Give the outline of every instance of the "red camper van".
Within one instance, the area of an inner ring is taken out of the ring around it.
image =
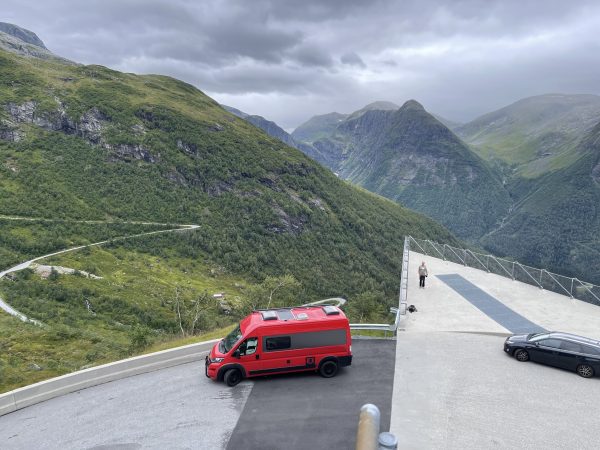
[[[236,386],[243,378],[263,375],[303,371],[316,371],[328,378],[336,375],[340,366],[349,366],[352,360],[350,331],[348,319],[338,307],[331,305],[324,306],[305,306],[255,311],[241,321],[239,325],[228,335],[214,346],[205,362],[205,375],[217,381],[223,380],[229,386]]]

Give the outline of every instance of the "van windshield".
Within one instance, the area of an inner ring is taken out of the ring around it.
[[[235,329],[226,336],[221,342],[224,351],[221,353],[226,353],[230,351],[237,342],[241,339],[242,335],[241,330],[239,324]]]

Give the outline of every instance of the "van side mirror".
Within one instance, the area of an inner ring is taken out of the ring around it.
[[[235,358],[238,358],[239,360],[240,356],[240,351],[241,350],[237,349],[233,352],[232,356]]]

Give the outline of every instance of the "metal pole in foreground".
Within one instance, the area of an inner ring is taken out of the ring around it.
[[[374,404],[366,404],[361,407],[357,435],[356,450],[397,450],[398,446],[398,441],[394,434],[389,432],[379,432],[380,428],[380,411]]]
[[[380,411],[374,404],[366,404],[361,407],[357,433],[356,450],[378,450],[378,439],[380,427]]]

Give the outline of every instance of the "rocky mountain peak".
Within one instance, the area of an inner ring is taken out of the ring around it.
[[[13,24],[8,23],[4,22],[0,22],[0,31],[5,33],[18,39],[25,43],[33,45],[41,48],[45,50],[48,50],[42,40],[33,32]]]
[[[403,110],[407,110],[411,109],[425,111],[425,109],[420,103],[413,99],[410,99],[404,103],[400,109]]]
[[[372,110],[396,110],[400,107],[398,105],[392,102],[386,101],[376,101],[367,105],[361,109],[361,111]]]

